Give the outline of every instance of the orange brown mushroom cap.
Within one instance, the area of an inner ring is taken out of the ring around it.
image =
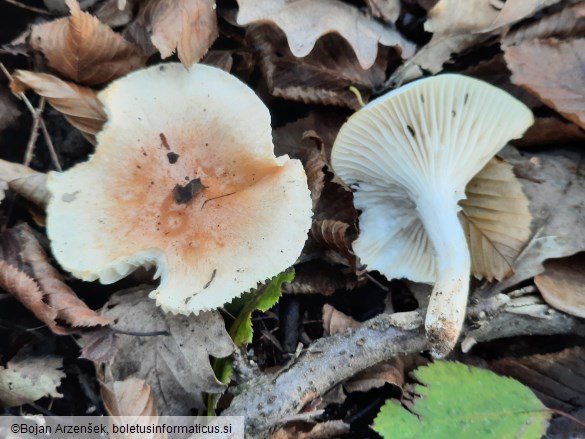
[[[99,96],[110,119],[98,138],[98,147],[90,160],[62,173],[49,174],[48,187],[52,195],[48,208],[47,228],[54,255],[63,267],[81,279],[112,283],[124,277],[140,266],[156,266],[161,285],[150,294],[164,310],[184,314],[215,308],[291,266],[301,252],[311,225],[311,200],[303,167],[299,161],[274,155],[269,111],[251,89],[231,75],[213,67],[197,65],[188,70],[179,64],[164,64],[133,73],[113,83]]]

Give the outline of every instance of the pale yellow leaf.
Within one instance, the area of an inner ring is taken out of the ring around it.
[[[337,0],[238,0],[239,8],[237,20],[238,24],[245,25],[255,22],[273,22],[286,34],[291,51],[297,57],[303,57],[309,54],[320,37],[329,33],[338,33],[349,42],[356,54],[362,69],[368,69],[373,65],[376,59],[379,43],[385,46],[395,46],[399,48],[403,58],[409,58],[414,53],[415,45],[404,38],[392,27],[383,25],[361,13],[357,8]]]
[[[4,407],[10,407],[17,406],[35,401],[46,396],[50,396],[54,398],[59,398],[63,396],[56,390],[65,376],[61,369],[63,364],[62,359],[54,357],[49,357],[29,358],[25,357],[21,358],[18,356],[9,361],[6,367],[0,367],[0,404]]]
[[[528,200],[522,190],[522,186],[515,176],[511,165],[496,157],[489,162],[470,182],[466,188],[466,199],[461,201],[462,211],[461,217],[471,254],[473,276],[490,280],[496,279],[500,280],[512,274],[514,262],[526,244],[530,236],[530,230],[531,216],[528,207]]]
[[[145,59],[134,44],[129,42],[95,17],[81,10],[76,0],[65,0],[71,12],[71,17],[64,18],[33,26],[30,39],[32,47],[44,54],[50,67],[66,78],[85,85],[96,85],[106,83],[144,65]]]
[[[83,133],[92,136],[100,131],[107,118],[101,103],[97,97],[96,92],[89,88],[79,86],[70,82],[63,81],[52,75],[19,70],[14,73],[10,89],[15,93],[23,92],[28,89],[32,89],[38,94],[46,98],[53,107],[62,113],[69,122]]]

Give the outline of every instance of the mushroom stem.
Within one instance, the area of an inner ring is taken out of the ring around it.
[[[425,321],[426,334],[431,346],[431,354],[437,358],[443,358],[454,348],[461,331],[465,316],[469,287],[470,265],[470,256],[464,232],[458,218],[459,207],[452,191],[432,190],[418,200],[417,207],[422,221],[435,252],[436,274],[436,282],[431,294]]]

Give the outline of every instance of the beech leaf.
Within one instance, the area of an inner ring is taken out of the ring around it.
[[[145,416],[158,418],[158,415],[151,388],[144,380],[135,377],[131,377],[121,381],[108,382],[100,381],[100,392],[106,409],[109,415],[113,417],[126,417],[130,416],[135,417]]]
[[[69,122],[83,133],[92,137],[100,131],[107,120],[107,116],[100,101],[97,97],[96,92],[91,89],[74,84],[70,82],[63,81],[52,75],[19,70],[13,76],[13,80],[10,85],[13,92],[18,93],[31,89],[48,100],[49,104],[62,113]]]
[[[159,0],[147,0],[141,3],[134,29],[129,30],[137,36],[144,35],[144,31],[150,35],[151,42],[159,51],[163,59],[168,57],[177,51],[179,59],[184,66],[188,67],[201,59],[218,36],[217,21],[214,0],[179,0],[175,1]]]
[[[496,157],[489,162],[470,182],[466,188],[466,198],[460,202],[462,209],[461,219],[470,249],[472,264],[472,272],[478,278],[495,279],[500,280],[512,274],[514,262],[526,244],[530,236],[531,215],[528,206],[528,200],[522,190],[522,186],[514,174],[511,165]]]
[[[71,17],[58,19],[50,22],[33,26],[31,33],[31,43],[32,47],[42,52],[47,59],[49,66],[64,77],[84,85],[97,85],[107,83],[123,75],[144,65],[145,59],[134,44],[129,42],[95,17],[81,10],[76,0],[65,0],[71,12]]]
[[[41,321],[49,326],[52,331],[57,334],[67,334],[71,329],[62,325],[64,323],[74,328],[100,326],[108,325],[111,321],[99,315],[88,307],[63,281],[59,273],[47,260],[47,256],[29,227],[23,224],[8,230],[0,235],[0,283],[3,288],[14,296]]]
[[[63,396],[57,389],[65,375],[61,369],[63,365],[63,359],[56,357],[40,357],[32,358],[18,355],[7,363],[6,367],[0,367],[0,404],[4,407],[12,407],[30,403],[46,396],[55,398],[59,398]]]
[[[585,128],[585,76],[583,72],[585,68],[585,60],[582,55],[585,51],[585,38],[579,38],[561,41],[554,38],[525,41],[514,46],[505,47],[505,58],[512,73],[512,81],[539,97],[545,103],[582,128]],[[543,58],[547,60],[546,64],[542,63]]]
[[[416,380],[421,384],[414,385],[414,405],[410,412],[391,399],[383,406],[374,421],[374,430],[384,438],[396,439],[426,437],[446,437],[457,439],[475,437],[499,439],[505,437],[523,439],[539,439],[545,433],[551,414],[532,392],[526,387],[513,379],[499,376],[490,371],[454,362],[437,362],[418,368],[415,373]]]
[[[337,33],[347,40],[352,47],[362,68],[367,69],[373,65],[376,59],[379,43],[385,46],[397,46],[405,59],[413,55],[415,45],[404,38],[393,28],[389,26],[385,26],[363,14],[356,8],[337,0],[321,0],[317,2],[312,0],[238,0],[239,8],[237,20],[238,24],[245,25],[255,22],[272,22],[282,29],[286,35],[291,52],[297,57],[303,57],[309,54],[320,37],[329,33]]]

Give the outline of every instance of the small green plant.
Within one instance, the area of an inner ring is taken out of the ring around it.
[[[510,378],[499,376],[490,371],[454,362],[436,362],[416,370],[415,377],[419,383],[414,388],[415,397],[412,411],[408,410],[396,401],[390,400],[382,407],[374,422],[373,429],[385,439],[428,438],[444,438],[455,439],[480,438],[484,439],[493,438],[537,439],[542,437],[546,431],[551,413],[540,401],[528,387]]]
[[[255,310],[266,311],[277,303],[282,293],[282,285],[285,283],[291,283],[295,275],[294,270],[289,270],[281,273],[274,277],[268,282],[262,286],[234,300],[227,307],[232,314],[237,316],[229,330],[229,334],[237,347],[239,348],[251,342],[253,336],[252,319],[252,314]],[[230,358],[216,359],[213,363],[213,368],[218,380],[227,385],[232,377],[232,362]],[[214,394],[210,394],[207,399],[208,403],[208,415],[214,415],[216,405],[220,395]]]

